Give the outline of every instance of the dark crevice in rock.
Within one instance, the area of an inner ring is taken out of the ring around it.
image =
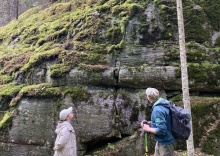
[[[116,81],[116,86],[118,84],[119,78],[119,69],[115,69],[114,72],[114,77]]]
[[[85,155],[89,155],[93,153],[95,151],[97,151],[105,149],[107,147],[108,147],[109,144],[113,144],[119,141],[120,140],[122,139],[120,138],[110,138],[106,140],[101,140],[93,141],[88,143],[87,146],[88,147],[86,152]]]

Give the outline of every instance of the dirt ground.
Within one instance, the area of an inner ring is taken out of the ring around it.
[[[212,156],[214,155],[210,155],[200,152],[202,151],[198,148],[196,148],[195,151],[195,156]],[[175,151],[175,156],[187,156],[187,151]],[[151,155],[149,156],[153,156],[155,155]]]
[[[200,148],[196,148],[195,151],[195,156],[212,156],[214,155],[209,155],[202,152],[201,153],[201,149]],[[176,156],[187,156],[187,151],[176,151]]]

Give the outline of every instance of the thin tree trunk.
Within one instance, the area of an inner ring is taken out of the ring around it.
[[[19,13],[19,0],[15,0],[15,15],[16,17],[14,18],[18,19]]]
[[[178,22],[179,40],[180,57],[181,67],[181,72],[182,86],[183,98],[184,108],[188,110],[190,113],[191,114],[190,98],[189,93],[188,73],[187,68],[186,50],[185,47],[185,35],[184,28],[183,13],[182,4],[182,0],[176,0],[177,4],[177,14]],[[192,130],[189,138],[187,141],[187,155],[190,156],[194,156],[195,152],[194,151],[193,131]],[[192,116],[191,118],[191,126],[192,124]]]

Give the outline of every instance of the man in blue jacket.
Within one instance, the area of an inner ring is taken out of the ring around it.
[[[160,104],[169,104],[169,101],[159,97],[159,92],[157,89],[153,88],[147,88],[146,90],[147,100],[151,103],[152,107],[151,121],[151,125],[147,124],[145,124],[146,120],[142,121],[141,124],[142,127],[144,131],[152,133],[155,135],[156,144],[155,148],[155,152],[154,156],[174,156],[174,144],[176,141],[176,139],[172,136],[171,131],[171,116],[168,108],[165,107]]]

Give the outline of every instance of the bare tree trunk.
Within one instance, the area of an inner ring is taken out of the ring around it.
[[[19,0],[15,0],[15,18],[18,19],[19,13]]]
[[[191,114],[190,98],[189,93],[188,73],[187,68],[186,50],[185,47],[185,35],[184,28],[183,15],[182,0],[176,0],[177,4],[177,14],[178,22],[179,40],[180,57],[181,67],[181,72],[182,86],[183,98],[184,108],[188,110],[190,113]],[[194,151],[194,143],[193,136],[193,132],[192,130],[189,138],[187,141],[187,155],[190,156],[194,156],[195,152]],[[191,126],[192,124],[192,120],[191,121]],[[190,118],[192,119],[192,117]]]

